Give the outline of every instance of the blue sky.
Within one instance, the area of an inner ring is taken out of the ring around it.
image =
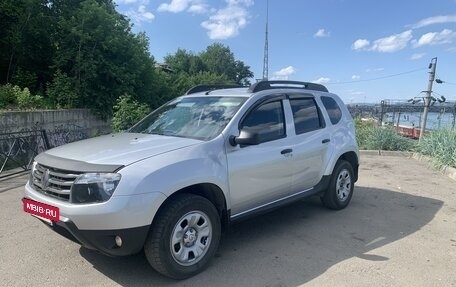
[[[427,89],[428,79],[428,66],[432,58],[438,57],[436,76],[445,82],[432,87],[436,96],[443,95],[450,101],[456,101],[456,0],[395,0],[372,1],[360,0],[269,0],[269,78],[309,81],[325,84],[331,92],[339,94],[346,103],[357,102],[377,102],[383,99],[407,99],[423,96],[422,91]],[[230,47],[236,58],[249,65],[257,78],[262,78],[266,12],[266,0],[116,0],[118,11],[133,20],[135,32],[145,31],[150,40],[150,51],[157,61],[181,48],[198,53],[214,42],[219,42]]]

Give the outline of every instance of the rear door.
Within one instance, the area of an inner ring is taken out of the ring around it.
[[[325,165],[328,157],[329,147],[331,137],[321,112],[314,97],[310,95],[293,95],[288,97],[293,117],[294,125],[294,131],[290,131],[293,135],[293,167],[294,171],[292,181],[291,194],[310,189],[314,186],[322,179]]]

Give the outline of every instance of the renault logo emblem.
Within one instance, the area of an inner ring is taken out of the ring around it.
[[[41,180],[42,188],[43,190],[47,190],[47,189],[49,185],[50,171],[51,170],[47,169],[43,172],[43,175]]]

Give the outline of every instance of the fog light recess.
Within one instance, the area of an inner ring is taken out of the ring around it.
[[[116,236],[115,238],[115,242],[118,247],[121,247],[122,245],[122,238],[120,236]]]

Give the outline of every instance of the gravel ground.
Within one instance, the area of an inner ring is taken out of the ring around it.
[[[418,161],[400,156],[362,155],[360,177],[350,206],[342,211],[333,211],[323,208],[317,198],[302,201],[262,216],[234,225],[229,233],[224,235],[218,253],[206,271],[192,278],[182,281],[176,281],[165,278],[153,271],[142,254],[119,258],[111,258],[83,248],[54,233],[38,220],[23,212],[21,203],[22,187],[14,187],[25,182],[26,176],[14,179],[10,182],[0,182],[0,286],[332,286],[456,286],[456,183]]]

